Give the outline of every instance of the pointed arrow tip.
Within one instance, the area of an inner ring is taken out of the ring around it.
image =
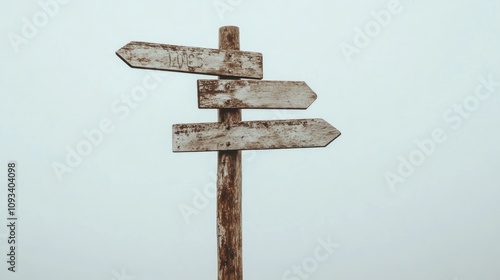
[[[129,60],[129,54],[130,46],[134,44],[136,42],[132,41],[128,43],[115,52],[116,55],[124,62],[130,67],[134,68],[135,66],[130,63]]]
[[[308,92],[309,96],[309,100],[306,108],[305,109],[309,108],[316,100],[317,99],[317,95],[312,89],[306,82],[303,82],[303,84],[305,88],[306,92]]]
[[[313,99],[311,103],[312,103],[317,99],[317,95],[314,91],[310,91],[312,92],[312,99]]]
[[[337,138],[341,135],[341,132],[329,123],[323,119],[319,118],[321,119],[317,119],[318,121],[324,125],[324,129],[328,131],[326,133],[328,136],[328,142],[322,147],[326,147],[327,146]]]
[[[310,107],[316,100],[317,98],[317,94],[313,91],[311,89],[311,100],[310,98],[309,103],[306,108],[306,109]]]
[[[114,53],[120,58],[123,59],[122,55],[121,54],[121,49],[120,49]]]

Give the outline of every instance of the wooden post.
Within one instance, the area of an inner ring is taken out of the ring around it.
[[[241,210],[242,200],[242,176],[241,151],[231,150],[229,151],[218,151],[217,206],[217,225],[218,247],[218,280],[242,280],[243,276],[242,263],[242,214]],[[239,35],[239,28],[235,26],[224,26],[219,29],[219,49],[230,50],[240,50]],[[230,125],[241,121],[241,109],[222,109],[218,111],[218,121]],[[229,77],[218,77],[221,79],[237,79]],[[232,143],[226,143],[228,147]]]

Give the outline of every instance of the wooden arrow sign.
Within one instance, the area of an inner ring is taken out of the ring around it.
[[[239,80],[198,80],[198,104],[199,108],[215,108],[219,109],[224,108],[255,109],[306,109],[316,100],[317,96],[305,82],[295,81],[261,81]]]
[[[322,119],[298,119],[296,120],[256,121],[249,121],[234,123],[211,123],[177,124],[173,125],[173,139],[172,143],[174,152],[189,152],[212,151],[237,150],[277,149],[290,148],[325,147],[341,134],[338,130]]]
[[[253,52],[246,52],[234,50],[223,50],[181,46],[140,42],[130,42],[115,53],[130,66],[135,68],[139,68],[174,71],[235,77],[263,79],[262,54]]]

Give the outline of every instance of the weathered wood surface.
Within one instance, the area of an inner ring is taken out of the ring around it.
[[[224,50],[172,45],[141,42],[130,42],[115,53],[130,66],[136,68],[152,69],[215,75],[233,77],[262,79],[263,75],[262,54],[254,52],[245,52],[234,49],[228,49]]]
[[[316,100],[317,96],[313,90],[304,82],[300,81],[275,81],[227,80],[198,80],[198,104],[199,108],[229,108],[252,109],[306,109]]]
[[[320,147],[326,146],[341,134],[338,130],[322,119],[299,119],[295,120],[255,121],[248,121],[236,123],[207,123],[179,124],[173,125],[173,152],[181,152],[217,151],[228,150],[248,150],[271,149]]]
[[[218,151],[217,184],[217,233],[218,255],[218,280],[243,280],[242,243],[242,158],[241,151]],[[225,50],[240,50],[239,33],[239,28],[232,26],[227,26],[219,28],[219,48]],[[218,111],[218,121],[226,125],[231,123],[240,122],[242,117],[240,109],[225,109]]]

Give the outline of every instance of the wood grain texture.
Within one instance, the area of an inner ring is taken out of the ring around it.
[[[240,150],[278,149],[291,148],[325,147],[341,134],[338,130],[322,119],[298,119],[293,120],[253,121],[248,121],[236,123],[209,123],[179,124],[173,125],[173,152],[196,152],[207,151]]]
[[[251,109],[306,109],[316,100],[317,96],[313,90],[304,82],[300,81],[262,81],[240,80],[236,81],[232,80],[198,80],[198,104],[199,108],[228,108]]]
[[[218,280],[243,280],[242,243],[242,159],[241,151],[230,150],[218,152],[217,185],[217,233],[218,255]],[[236,51],[240,49],[239,34],[239,28],[234,26],[227,26],[219,28],[219,49],[229,51]],[[241,122],[241,110],[237,109],[224,109],[218,111],[218,119],[220,124],[225,125]],[[228,77],[219,77],[222,79],[235,79]]]
[[[136,68],[163,70],[224,76],[262,79],[263,75],[262,54],[254,52],[245,52],[234,49],[213,49],[183,46],[172,45],[141,42],[130,42],[115,53],[130,66]]]

